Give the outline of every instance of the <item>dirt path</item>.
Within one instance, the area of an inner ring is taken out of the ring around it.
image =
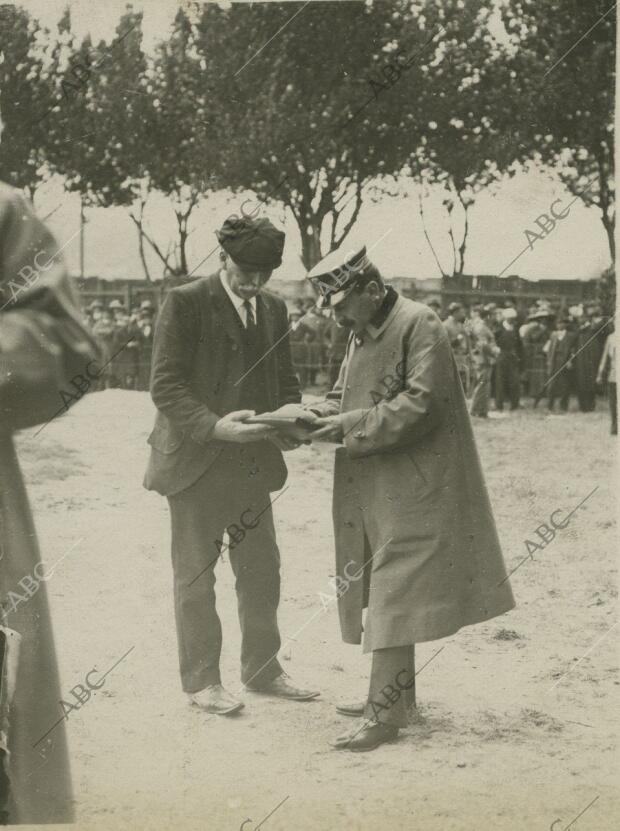
[[[285,667],[295,680],[320,687],[322,698],[307,704],[279,702],[246,693],[244,714],[234,719],[211,718],[188,707],[179,687],[173,617],[166,500],[141,488],[153,408],[147,394],[111,391],[91,395],[32,439],[23,434],[19,444],[45,560],[52,564],[75,544],[48,584],[64,688],[67,692],[94,667],[103,673],[131,650],[106,678],[105,685],[67,722],[80,827],[232,829],[269,829],[392,829],[536,829],[563,829],[583,811],[573,830],[619,828],[617,733],[618,707],[616,540],[613,489],[614,450],[605,412],[546,418],[543,412],[528,412],[474,426],[508,566],[517,567],[527,555],[525,542],[556,508],[566,514],[596,488],[549,545],[520,566],[511,579],[519,607],[508,615],[417,649],[418,668],[444,647],[418,676],[418,718],[395,743],[368,754],[334,752],[327,742],[353,723],[333,710],[336,698],[364,696],[369,662],[357,649],[341,644],[335,608],[323,611],[318,592],[332,593],[327,580],[332,575],[331,490],[332,449],[323,444],[289,453],[289,487],[274,507],[283,561],[280,624],[284,640],[314,618],[284,650]],[[238,690],[239,634],[230,566],[218,563],[218,607],[224,627],[223,678],[229,689]]]

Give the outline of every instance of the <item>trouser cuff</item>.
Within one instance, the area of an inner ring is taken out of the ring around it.
[[[221,684],[221,678],[219,668],[218,669],[205,671],[198,676],[193,676],[189,678],[183,678],[182,681],[183,691],[187,693],[192,694],[199,692],[209,686]]]
[[[283,673],[283,669],[275,656],[274,658],[268,661],[265,666],[256,669],[252,672],[242,668],[241,677],[242,683],[256,689],[266,686],[277,677]]]

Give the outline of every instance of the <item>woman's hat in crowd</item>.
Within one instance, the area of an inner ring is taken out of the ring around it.
[[[217,239],[224,250],[239,267],[251,270],[273,270],[281,265],[285,238],[284,232],[278,229],[266,218],[233,217],[226,219],[220,230],[216,231]]]
[[[555,316],[555,313],[547,303],[539,301],[528,316],[528,320],[533,320],[550,318]]]

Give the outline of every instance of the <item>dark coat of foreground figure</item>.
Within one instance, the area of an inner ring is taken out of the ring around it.
[[[400,296],[382,326],[357,345],[353,339],[329,401],[312,409],[324,415],[343,413],[344,445],[336,451],[334,486],[334,516],[337,572],[349,587],[338,600],[343,640],[348,643],[361,643],[367,652],[448,637],[464,626],[484,621],[510,610],[514,604],[454,357],[445,331],[438,317],[428,307]],[[372,557],[369,595],[361,581],[351,582],[349,578],[363,568],[370,552]],[[392,396],[378,402],[377,393],[392,384]],[[363,606],[369,609],[362,628]]]
[[[21,193],[0,183],[0,369],[0,584],[2,607],[2,654],[0,750],[3,760],[0,788],[4,792],[3,819],[11,824],[67,823],[73,820],[72,793],[64,722],[60,723],[43,739],[62,713],[59,703],[61,696],[45,582],[45,566],[41,561],[30,510],[12,439],[13,432],[43,424],[55,416],[63,406],[60,390],[71,390],[70,379],[79,374],[86,376],[86,367],[97,354],[93,341],[83,328],[72,291],[54,241]]]

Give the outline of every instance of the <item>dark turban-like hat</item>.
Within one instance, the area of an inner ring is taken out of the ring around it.
[[[222,227],[216,234],[221,246],[237,265],[242,268],[253,269],[264,269],[273,270],[281,265],[285,236],[284,232],[278,229],[266,218],[228,217]]]

